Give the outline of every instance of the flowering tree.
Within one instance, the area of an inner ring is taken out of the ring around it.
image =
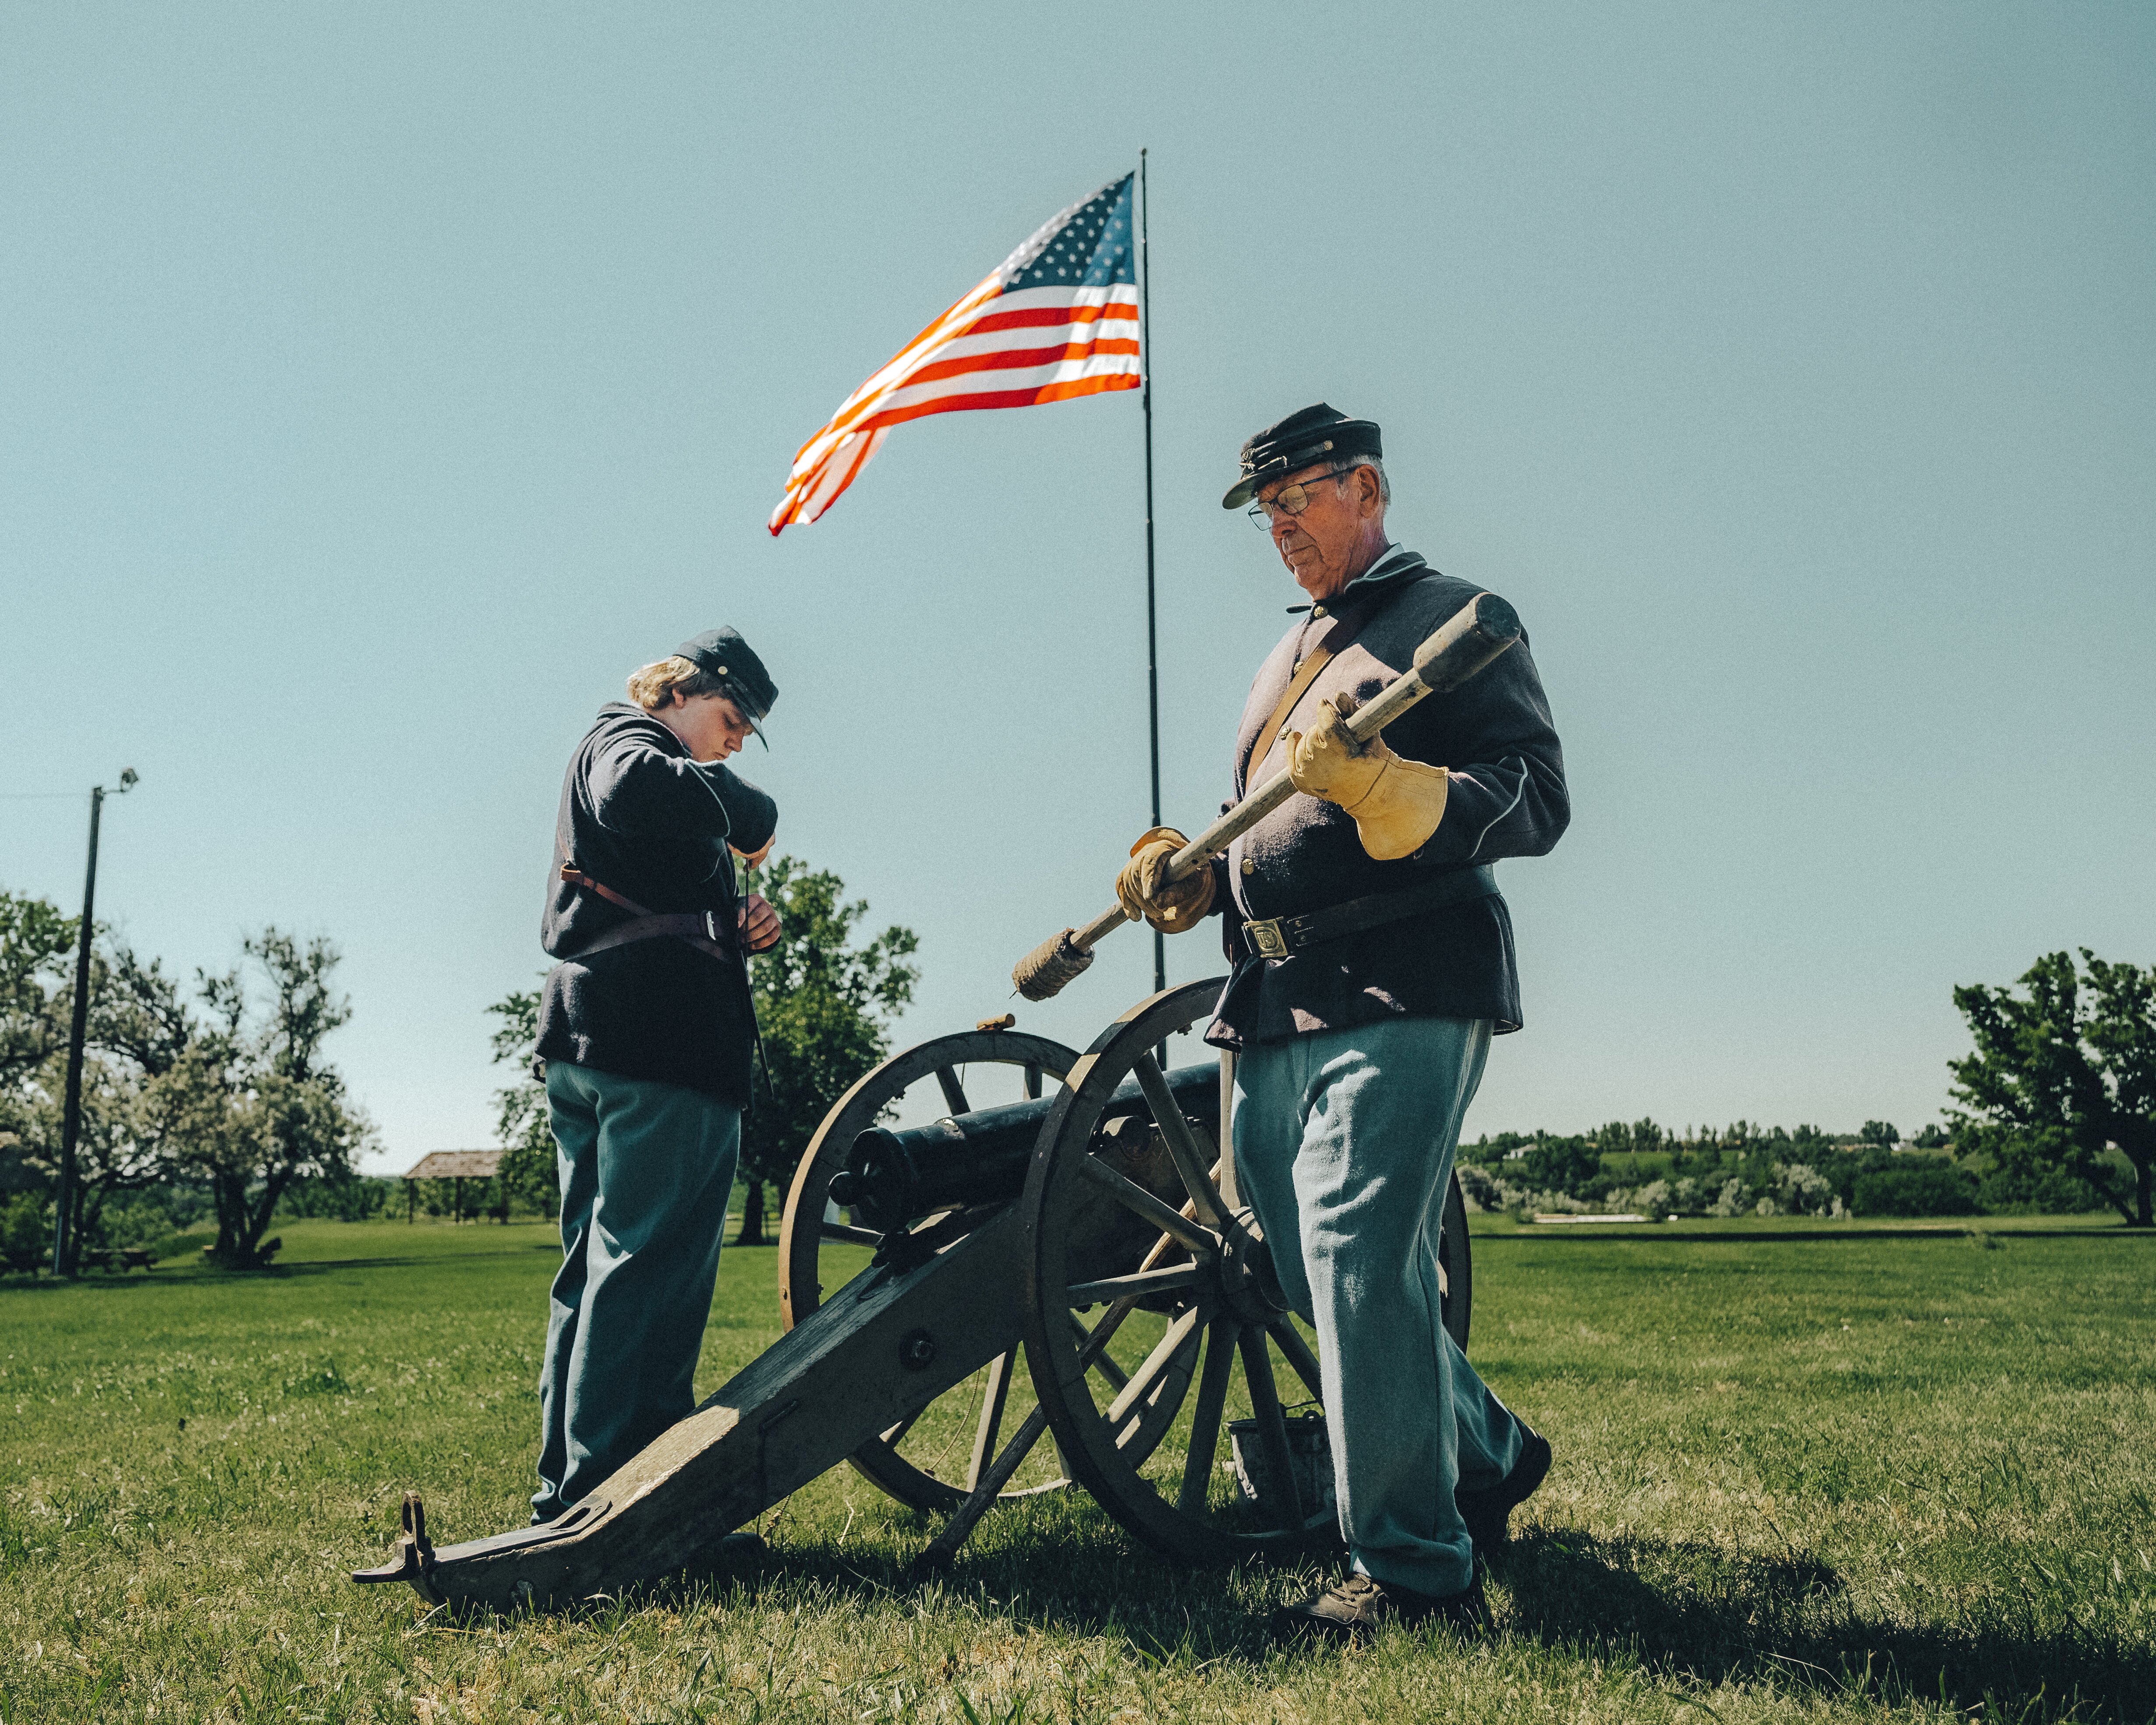
[[[1968,1106],[1953,1117],[1960,1147],[1987,1150],[2005,1166],[2035,1173],[2060,1171],[2087,1182],[2133,1227],[2152,1226],[2152,1168],[2156,1168],[2156,969],[2105,962],[2084,947],[2081,971],[2065,951],[2041,957],[2013,989],[1974,983],[1953,991],[1975,1044],[1972,1055],[1949,1063],[1955,1096]]]

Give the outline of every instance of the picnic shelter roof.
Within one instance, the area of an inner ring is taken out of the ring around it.
[[[406,1179],[471,1178],[490,1178],[497,1173],[503,1152],[499,1148],[435,1152],[424,1157],[402,1177]]]

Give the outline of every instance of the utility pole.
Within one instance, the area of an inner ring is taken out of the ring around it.
[[[59,1190],[54,1242],[53,1270],[57,1276],[72,1276],[76,1270],[80,1250],[73,1225],[76,1183],[76,1151],[80,1137],[82,1076],[85,1062],[95,886],[102,802],[108,793],[106,787],[92,788],[85,884],[80,926],[65,1089]],[[139,777],[131,767],[123,770],[111,794],[123,794],[136,783]]]

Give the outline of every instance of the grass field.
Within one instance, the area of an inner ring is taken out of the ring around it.
[[[0,1286],[0,1721],[687,1720],[1733,1720],[1972,1715],[1992,1720],[2148,1719],[2156,1709],[2156,1240],[2112,1229],[1999,1224],[1996,1232],[1698,1224],[1632,1230],[1523,1228],[1478,1217],[1474,1355],[1496,1389],[1553,1438],[1558,1465],[1490,1578],[1497,1633],[1478,1644],[1394,1632],[1356,1653],[1273,1651],[1261,1614],[1313,1571],[1183,1572],[1146,1556],[1087,1500],[1058,1492],[997,1511],[946,1579],[916,1587],[901,1571],[936,1528],[840,1469],[771,1516],[767,1558],[575,1613],[451,1624],[405,1589],[357,1589],[343,1575],[386,1549],[403,1487],[424,1486],[437,1538],[470,1538],[522,1521],[536,1425],[534,1379],[553,1245],[544,1226],[289,1224],[277,1272],[228,1278],[190,1265],[78,1285]],[[699,1381],[715,1387],[776,1333],[773,1252],[728,1249]]]

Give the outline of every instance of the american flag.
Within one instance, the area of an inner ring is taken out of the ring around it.
[[[898,423],[940,412],[1027,406],[1140,384],[1139,306],[1135,284],[1132,174],[1051,218],[983,281],[922,331],[850,397],[798,453],[768,530],[776,536],[789,523],[814,521],[844,491]]]

